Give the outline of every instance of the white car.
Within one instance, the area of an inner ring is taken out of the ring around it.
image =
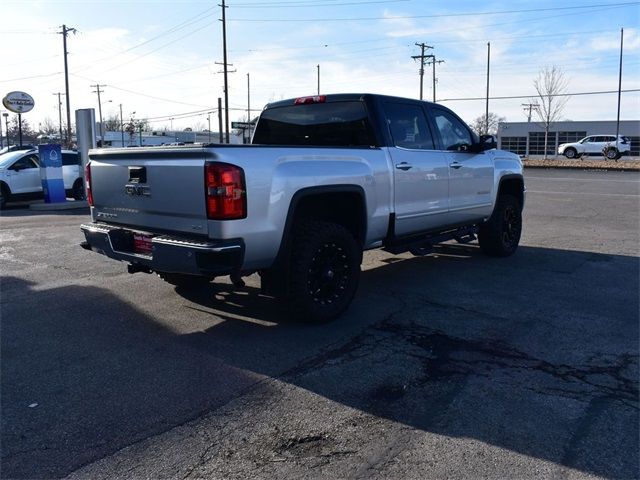
[[[43,193],[38,152],[36,149],[24,150],[13,151],[0,155],[0,208],[4,207],[7,201],[12,200],[42,197]],[[66,193],[78,201],[84,199],[83,179],[80,175],[79,158],[78,152],[70,150],[62,150],[62,162],[63,180]]]
[[[568,143],[559,145],[558,154],[563,155],[567,158],[571,159],[575,158],[579,158],[584,155],[602,155],[604,147],[612,147],[607,150],[606,158],[610,159],[617,159],[626,154],[627,155],[630,153],[631,143],[627,136],[619,135],[617,145],[616,147],[616,135],[592,135],[586,137],[575,143]]]

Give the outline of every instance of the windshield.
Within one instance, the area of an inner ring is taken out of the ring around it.
[[[28,153],[35,153],[29,149],[28,151],[22,150],[19,151],[14,151],[6,153],[0,155],[0,168],[5,168],[23,156]]]

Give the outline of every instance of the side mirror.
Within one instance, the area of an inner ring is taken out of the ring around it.
[[[480,135],[479,142],[480,147],[480,151],[484,151],[497,148],[497,141],[495,136],[491,135]]]
[[[17,172],[18,172],[23,169],[20,165],[14,165],[10,167],[10,170]]]

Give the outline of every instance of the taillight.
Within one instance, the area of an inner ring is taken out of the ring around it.
[[[86,197],[89,205],[92,206],[94,205],[93,197],[91,187],[91,173],[90,162],[87,162],[86,166],[85,167],[85,185]]]
[[[245,180],[243,170],[239,167],[225,163],[213,162],[207,162],[205,165],[205,183],[207,210],[207,216],[209,219],[220,220],[241,219],[247,217],[246,192]]]
[[[307,104],[322,103],[326,102],[326,96],[324,95],[318,95],[314,96],[300,97],[294,100],[294,105],[302,105]]]

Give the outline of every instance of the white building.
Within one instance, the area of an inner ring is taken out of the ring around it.
[[[127,132],[113,131],[106,131],[104,137],[104,142],[106,147],[154,146],[166,145],[178,143],[190,144],[197,143],[219,143],[219,132],[213,132],[169,131],[161,131],[137,132],[133,135]],[[235,144],[243,144],[242,133],[230,132],[230,143]],[[96,139],[100,140],[100,135],[98,134]]]
[[[516,153],[527,157],[544,155],[544,129],[535,122],[500,122],[498,128],[498,148]],[[556,156],[560,144],[565,143],[576,142],[589,135],[616,135],[616,120],[609,121],[563,121],[554,123],[549,133],[547,145],[547,155]],[[620,122],[619,134],[629,137],[631,141],[631,156],[636,157],[640,155],[640,120],[625,120]]]

